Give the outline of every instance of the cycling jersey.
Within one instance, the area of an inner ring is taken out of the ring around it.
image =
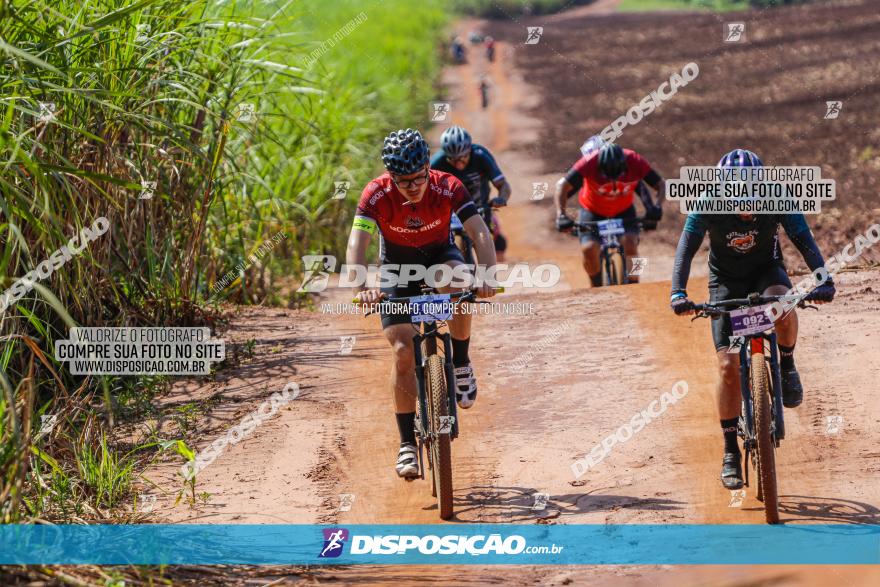
[[[429,173],[428,185],[422,200],[417,203],[410,203],[397,189],[388,172],[370,182],[363,191],[358,205],[354,223],[355,227],[373,233],[377,228],[380,235],[380,255],[382,263],[419,263],[435,257],[438,251],[445,250],[451,241],[450,222],[453,211],[464,222],[477,213],[469,194],[461,182],[452,175],[431,169]]]
[[[660,177],[643,157],[632,150],[623,149],[626,159],[626,171],[619,177],[613,180],[606,177],[599,171],[599,150],[578,160],[566,176],[566,180],[576,188],[580,186],[579,203],[587,210],[604,217],[614,217],[632,206],[635,194],[640,181],[645,180],[652,185],[658,184]]]
[[[812,270],[824,266],[824,260],[802,214],[756,215],[751,220],[744,220],[735,214],[707,214],[691,213],[687,218],[676,252],[672,281],[672,294],[685,294],[691,263],[707,232],[710,238],[709,257],[709,285],[710,301],[734,298],[743,298],[752,293],[762,293],[771,286],[782,286],[789,290],[791,284],[784,266],[778,234],[780,224]],[[717,351],[729,346],[732,330],[729,315],[712,317],[713,340]]]
[[[484,147],[473,143],[470,159],[464,170],[457,170],[446,158],[445,152],[441,149],[432,156],[430,168],[452,174],[464,184],[476,204],[481,207],[487,203],[490,192],[490,183],[496,183],[505,178],[490,152]]]
[[[783,260],[778,238],[778,226],[782,226],[789,238],[801,253],[811,270],[821,267],[824,261],[802,214],[756,215],[750,220],[744,220],[735,214],[708,214],[690,213],[688,217],[677,249],[673,275],[672,292],[685,291],[691,261],[708,231],[710,239],[709,260],[710,277],[716,275],[726,279],[751,279],[755,273],[773,263],[781,265]]]

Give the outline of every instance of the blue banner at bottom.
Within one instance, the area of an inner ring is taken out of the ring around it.
[[[489,524],[466,525],[441,524],[433,525],[77,525],[0,525],[0,564],[96,564],[100,565],[221,564],[269,565],[362,564],[524,564],[532,565],[595,564],[880,564],[880,526],[872,525],[547,525]]]

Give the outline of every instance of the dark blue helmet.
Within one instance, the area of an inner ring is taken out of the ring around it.
[[[734,149],[722,157],[716,167],[763,167],[762,161],[754,152],[743,149]]]
[[[623,174],[627,169],[625,153],[619,145],[615,143],[606,143],[601,148],[599,152],[599,169],[606,177],[614,179]]]
[[[387,170],[398,175],[407,175],[417,172],[428,163],[430,154],[428,146],[419,131],[411,129],[392,131],[385,139],[382,154],[382,161]]]

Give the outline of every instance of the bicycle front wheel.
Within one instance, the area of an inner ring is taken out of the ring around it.
[[[765,357],[762,350],[753,352],[751,356],[751,371],[750,375],[755,417],[757,459],[757,473],[759,480],[759,493],[763,500],[766,522],[770,524],[779,524],[777,481],[775,462],[775,444],[771,431],[773,419],[770,403],[771,391]]]
[[[442,357],[436,353],[428,357],[426,366],[427,374],[427,380],[428,418],[433,480],[437,496],[441,519],[448,520],[453,516],[453,493],[451,447],[451,428],[441,434],[443,421],[449,416],[449,410],[447,388]]]
[[[622,277],[624,273],[624,259],[619,251],[612,252],[606,252],[604,258],[603,283],[605,286],[612,285],[618,285],[623,283]]]

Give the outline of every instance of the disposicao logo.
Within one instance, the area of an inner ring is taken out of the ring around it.
[[[324,537],[323,547],[318,558],[334,558],[338,557],[342,554],[345,541],[349,539],[349,532],[347,529],[333,528],[322,530]]]

